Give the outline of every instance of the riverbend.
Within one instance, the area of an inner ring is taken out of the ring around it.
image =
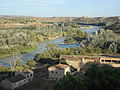
[[[38,49],[35,51],[30,52],[26,53],[25,53],[18,55],[23,61],[25,64],[28,60],[32,60],[36,54],[43,52],[45,49],[46,51],[46,46],[49,44],[54,44],[58,45],[61,49],[66,48],[72,48],[77,47],[80,45],[78,43],[70,44],[62,44],[66,38],[67,37],[59,37],[59,38],[52,40],[47,41],[39,43],[38,46],[39,49]],[[13,56],[9,56],[9,57],[0,58],[0,66],[3,66],[10,67],[10,65],[11,61],[15,58]],[[100,27],[98,26],[91,26],[94,28],[80,28],[80,30],[82,30],[86,32],[90,35],[92,35],[92,33],[98,31]]]

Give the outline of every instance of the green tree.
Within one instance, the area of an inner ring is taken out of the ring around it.
[[[24,69],[29,69],[29,66],[27,65],[23,65]]]
[[[43,88],[39,89],[42,90],[54,90],[46,84],[45,84]]]
[[[0,67],[0,72],[5,72],[10,71],[9,68],[5,67]]]
[[[10,64],[12,72],[13,71],[17,71],[23,69],[22,65],[23,67],[23,62],[21,58],[16,56],[14,60],[12,60]]]
[[[120,70],[117,68],[112,68],[111,66],[107,65],[99,65],[101,66],[94,64],[92,65],[91,66],[87,71],[86,69],[85,78],[85,82],[86,86],[88,89],[89,90],[118,90],[120,89],[119,84],[120,86],[120,79],[117,78],[120,76]]]
[[[27,63],[28,66],[32,68],[33,67],[37,64],[34,60],[29,60]]]
[[[54,89],[55,90],[87,90],[85,86],[84,87],[84,83],[80,78],[72,76],[69,76],[65,77],[57,83],[55,84]]]
[[[75,43],[77,41],[72,38],[66,38],[64,41],[64,43]]]

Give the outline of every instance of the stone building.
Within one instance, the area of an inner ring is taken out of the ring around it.
[[[82,60],[83,59],[79,57],[74,55],[61,55],[60,58],[61,60],[65,60],[67,63],[68,64],[73,67],[75,68],[79,71],[83,64]]]
[[[106,57],[101,57],[100,59],[100,63],[103,64],[108,64],[112,66],[113,67],[120,67],[120,58],[112,58],[108,57],[110,58]]]
[[[69,65],[75,68],[79,71],[84,65],[91,62],[95,62],[103,64],[108,64],[114,67],[120,67],[120,58],[113,58],[109,57],[95,56],[87,56],[73,55],[61,55],[60,58],[61,60],[65,60]]]
[[[49,78],[51,80],[58,80],[63,78],[67,73],[68,72],[70,72],[70,67],[67,65],[62,64],[58,64],[53,66],[52,66],[48,68]]]
[[[96,57],[85,56],[73,55],[61,55],[60,58],[61,60],[65,60],[67,63],[68,64],[73,67],[77,69],[79,71],[84,65],[85,64],[91,62],[99,62],[100,57],[98,57],[94,56]]]
[[[31,80],[32,82],[33,76],[33,72],[31,71],[29,72],[16,72],[15,76],[11,77],[1,81],[1,86],[5,88],[6,89],[14,89],[25,84],[30,82]]]

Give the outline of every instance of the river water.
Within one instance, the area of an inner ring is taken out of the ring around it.
[[[25,64],[28,60],[32,60],[36,54],[43,52],[45,49],[46,51],[46,46],[49,44],[57,44],[61,49],[66,48],[72,48],[77,47],[80,45],[78,43],[70,44],[60,44],[63,43],[66,38],[67,37],[61,37],[54,40],[51,40],[44,42],[38,44],[39,49],[35,51],[31,52],[18,55],[23,61]],[[10,67],[10,64],[13,59],[14,59],[13,56],[8,56],[10,57],[0,58],[0,66]],[[94,27],[90,29],[86,28],[80,28],[80,30],[82,30],[86,32],[90,35],[92,35],[92,33],[98,31],[100,27],[98,26],[92,26]]]

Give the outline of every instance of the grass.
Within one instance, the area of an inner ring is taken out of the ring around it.
[[[31,52],[35,51],[39,49],[38,47],[36,47],[29,49],[25,49],[21,52],[14,53],[15,56],[16,55],[24,53]],[[8,57],[13,55],[13,54],[0,54],[0,58]]]
[[[11,54],[0,54],[0,58],[11,56],[13,55]]]
[[[25,49],[21,52],[19,53],[24,53],[31,52],[35,51],[39,49],[38,47],[34,47],[36,48],[26,49]]]

